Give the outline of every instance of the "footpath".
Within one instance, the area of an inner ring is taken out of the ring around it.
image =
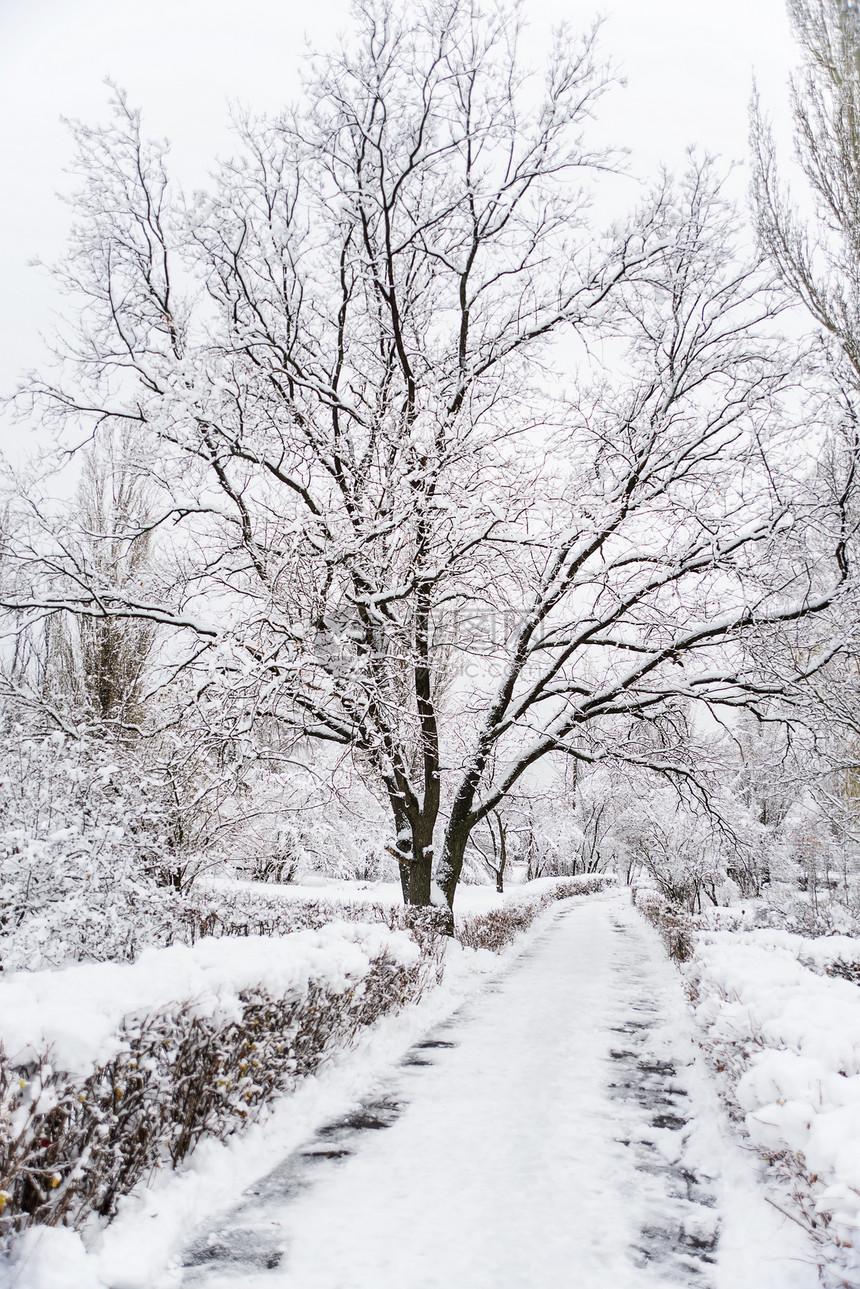
[[[446,1023],[429,1033],[347,1113],[339,1116],[245,1191],[231,1211],[214,1216],[190,1236],[185,1253],[152,1289],[592,1289],[633,1289],[684,1284],[709,1289],[811,1289],[820,1282],[804,1233],[768,1204],[753,1157],[733,1138],[700,1060],[679,979],[651,928],[630,908],[626,891],[560,905],[556,918],[503,975],[480,991]]]

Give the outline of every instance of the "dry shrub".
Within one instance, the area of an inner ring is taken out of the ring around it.
[[[456,938],[466,947],[500,952],[521,932],[529,926],[546,905],[544,901],[536,900],[528,903],[511,904],[477,915],[469,915],[463,918],[456,930]]]
[[[455,936],[465,947],[489,949],[494,952],[500,952],[528,927],[543,910],[556,901],[574,896],[592,894],[605,889],[614,879],[607,875],[595,875],[575,881],[560,881],[549,891],[517,901],[511,901],[484,913],[465,916],[456,927]]]
[[[48,1053],[34,1066],[15,1066],[0,1052],[0,1107],[5,1129],[0,1139],[0,1247],[32,1223],[79,1227],[91,1212],[112,1216],[119,1198],[159,1168],[177,1165],[204,1135],[223,1140],[242,1124],[255,1118],[266,1101],[316,1069],[327,1054],[349,1042],[362,1027],[420,997],[427,986],[438,980],[442,964],[437,942],[425,938],[419,963],[404,967],[382,953],[372,963],[368,974],[347,992],[335,992],[315,982],[300,996],[273,998],[263,988],[242,995],[242,1019],[228,1023],[196,1016],[190,1007],[128,1021],[121,1032],[123,1051],[85,1079],[52,1069]]]
[[[827,975],[845,979],[852,983],[860,984],[860,960],[847,960],[840,958],[827,964],[823,972]]]
[[[633,888],[633,899],[635,905],[643,915],[658,931],[670,957],[677,962],[687,962],[691,957],[695,947],[695,924],[692,915],[678,906],[664,900],[655,892],[648,889],[640,890]]]

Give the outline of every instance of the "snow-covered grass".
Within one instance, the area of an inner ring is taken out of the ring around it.
[[[860,988],[840,977],[835,965],[858,962],[860,945],[849,937],[807,938],[775,930],[744,931],[701,931],[697,937],[695,951],[686,969],[706,1050],[722,1079],[724,1093],[755,1144],[783,1179],[788,1208],[807,1227],[850,1285],[860,1279]]]
[[[264,986],[272,996],[303,996],[312,984],[338,994],[353,988],[367,975],[371,962],[385,953],[398,966],[414,966],[420,957],[417,943],[407,933],[372,924],[333,922],[318,931],[300,931],[288,937],[204,938],[195,945],[146,950],[135,963],[78,964],[61,971],[19,972],[0,984],[0,1043],[14,1065],[26,1067],[47,1053],[55,1070],[83,1076],[129,1049],[123,1030],[133,1019],[157,1013],[165,1017],[181,1011],[187,1016],[224,1025],[241,1020],[244,993]]]
[[[759,947],[785,951],[816,972],[830,976],[839,976],[849,979],[860,979],[860,938],[848,935],[837,935],[807,936],[779,929],[762,928],[749,931],[742,939]]]

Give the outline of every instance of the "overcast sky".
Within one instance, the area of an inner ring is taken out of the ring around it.
[[[69,186],[63,170],[71,154],[61,115],[93,122],[106,117],[106,75],[128,90],[132,104],[142,106],[148,133],[171,139],[176,171],[188,189],[204,183],[211,156],[228,149],[228,102],[235,99],[261,109],[276,109],[298,92],[297,70],[307,41],[320,48],[348,21],[348,0],[142,0],[136,5],[113,0],[0,0],[0,171],[4,193],[0,209],[0,269],[5,307],[0,314],[0,392],[9,391],[21,369],[39,362],[43,351],[38,332],[48,329],[58,301],[43,273],[26,265],[35,255],[49,260],[61,251],[69,213],[55,195]],[[753,74],[784,135],[787,76],[796,59],[782,0],[722,0],[716,5],[693,0],[609,0],[602,5],[581,1],[523,0],[536,45],[562,18],[577,28],[604,13],[603,49],[616,61],[628,84],[603,100],[599,136],[630,148],[635,173],[645,176],[661,162],[682,165],[685,147],[693,143],[742,164],[746,149],[747,107]],[[739,170],[733,184],[742,195],[746,180]]]

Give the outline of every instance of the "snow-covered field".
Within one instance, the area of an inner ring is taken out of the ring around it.
[[[267,882],[263,885],[255,881],[211,878],[200,883],[201,888],[229,892],[234,890],[255,892],[297,902],[312,900],[403,907],[403,898],[400,883],[347,880],[320,875],[314,879],[306,877],[300,882],[283,884]],[[456,916],[487,911],[523,897],[540,896],[552,891],[559,881],[557,877],[538,878],[526,883],[523,870],[514,868],[506,877],[505,890],[501,896],[490,884],[460,885],[456,893],[454,911]],[[562,879],[571,882],[588,882],[589,875]]]

